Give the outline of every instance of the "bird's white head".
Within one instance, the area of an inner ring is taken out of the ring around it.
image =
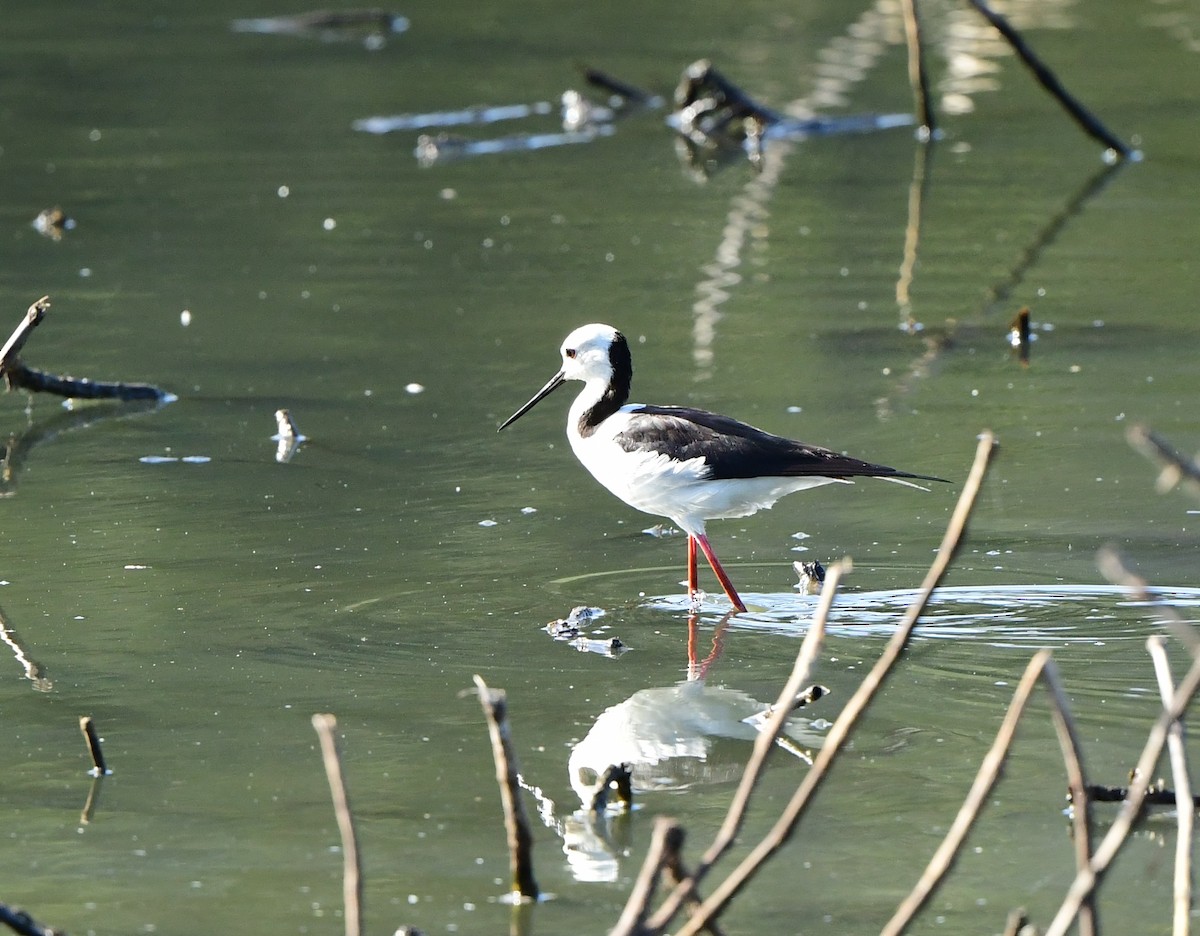
[[[568,335],[560,349],[563,365],[559,372],[536,394],[498,428],[503,429],[518,419],[567,380],[581,380],[591,387],[580,396],[593,395],[595,401],[605,400],[605,412],[611,411],[622,405],[628,397],[632,372],[631,357],[627,341],[618,330],[609,325],[594,323],[577,328]]]
[[[564,379],[609,383],[613,376],[615,368],[619,368],[619,362],[614,360],[614,355],[627,359],[629,355],[625,339],[617,329],[605,324],[593,323],[576,328],[564,340],[560,349],[563,363],[562,372]]]

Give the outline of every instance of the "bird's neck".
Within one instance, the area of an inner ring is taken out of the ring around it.
[[[605,381],[598,380],[588,381],[571,407],[570,416],[571,422],[580,437],[585,438],[591,436],[602,423],[620,409],[628,399],[630,386],[628,377],[622,380],[618,377],[611,380]]]

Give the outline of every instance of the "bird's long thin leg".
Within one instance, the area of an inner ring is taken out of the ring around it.
[[[743,612],[747,610],[717,558],[707,538],[703,533],[693,537],[703,552],[710,566],[720,582],[728,598],[738,611]]]
[[[697,550],[695,537],[689,534],[688,539],[688,592],[689,600],[695,602],[698,591]]]

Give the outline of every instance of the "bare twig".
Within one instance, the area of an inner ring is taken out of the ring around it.
[[[29,307],[25,316],[0,349],[0,371],[8,380],[8,371],[10,360],[15,361],[33,329],[41,322],[50,306],[49,296],[44,296]]]
[[[488,724],[497,779],[500,789],[509,849],[512,893],[523,901],[537,901],[539,890],[534,877],[532,861],[532,836],[529,823],[522,805],[517,763],[512,747],[507,718],[507,704],[505,691],[490,689],[480,675],[475,675],[474,680]]]
[[[354,823],[348,799],[336,737],[337,722],[334,715],[317,713],[312,716],[312,723],[319,737],[325,770],[330,787],[343,850],[343,889],[345,928],[345,936],[360,936],[362,924],[362,894],[361,865]]]
[[[1087,804],[1077,747],[1056,671],[1049,650],[1035,654],[1026,668],[993,744],[981,764],[971,788],[950,829],[915,886],[880,932],[882,936],[897,936],[904,931],[950,870],[967,834],[985,805],[986,800],[999,778],[1013,741],[1019,720],[1039,679],[1051,689],[1056,721],[1060,726],[1060,740],[1067,763],[1072,793],[1078,797],[1077,813],[1085,821],[1076,823],[1076,834],[1082,833],[1082,843],[1077,843],[1077,853],[1082,849],[1079,860],[1085,867],[1089,858],[1089,830],[1086,822]],[[1092,913],[1088,906],[1081,919],[1080,933],[1094,933]]]
[[[79,717],[79,725],[85,739],[94,766],[90,772],[97,777],[112,774],[106,764],[101,747],[101,743],[96,731],[93,720],[90,716]]]
[[[1123,844],[1143,806],[1150,780],[1170,729],[1171,724],[1181,718],[1200,685],[1200,657],[1197,657],[1152,727],[1136,767],[1127,798],[1105,836],[1096,849],[1087,868],[1078,872],[1053,920],[1045,932],[1045,936],[1064,936],[1078,913],[1083,902],[1094,889]]]
[[[840,714],[828,734],[810,769],[775,824],[765,837],[704,902],[701,908],[678,931],[678,936],[690,936],[719,914],[771,856],[789,839],[814,794],[827,776],[831,765],[858,719],[868,706],[898,660],[926,604],[948,569],[963,539],[972,510],[996,446],[993,434],[986,432],[981,435],[974,462],[941,544],[938,555],[927,574],[917,597],[907,611],[881,657]],[[666,902],[652,922],[657,922],[667,908]]]
[[[1185,483],[1193,495],[1200,494],[1200,463],[1195,459],[1181,455],[1171,444],[1145,425],[1138,424],[1130,427],[1126,433],[1126,437],[1131,446],[1150,459],[1159,463],[1162,470],[1156,482],[1156,489],[1161,493],[1167,492],[1181,482]]]
[[[1167,741],[1177,802],[1177,827],[1174,884],[1174,913],[1173,930],[1174,936],[1188,936],[1192,891],[1191,862],[1192,835],[1194,824],[1194,808],[1191,803],[1192,796],[1184,742],[1183,724],[1175,720],[1170,726]],[[1163,705],[1169,705],[1174,689],[1163,638],[1155,635],[1147,638],[1147,647],[1152,659]]]
[[[1134,151],[1111,132],[1075,98],[1068,92],[1055,75],[1036,55],[1013,26],[1001,15],[990,8],[984,0],[969,0],[972,6],[1006,39],[1023,62],[1033,73],[1042,87],[1055,97],[1068,113],[1086,133],[1106,146],[1114,156],[1123,159],[1132,155]]]
[[[914,96],[915,109],[921,122],[920,133],[923,140],[928,141],[936,131],[935,118],[930,101],[929,86],[922,40],[921,23],[917,8],[917,0],[903,0],[902,6],[908,55],[908,73]]]
[[[667,853],[673,851],[677,853],[682,845],[684,833],[682,828],[675,820],[665,817],[657,817],[648,851],[622,914],[612,932],[630,934],[645,934],[644,922],[657,888],[662,871],[668,863]]]

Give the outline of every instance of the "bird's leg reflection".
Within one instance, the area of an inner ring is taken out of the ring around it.
[[[719,622],[712,636],[712,648],[707,656],[702,660],[697,660],[697,654],[699,615],[693,612],[688,616],[688,660],[687,677],[688,681],[698,681],[706,678],[709,668],[719,657],[723,651],[725,631],[734,615],[738,613],[736,608],[727,612]]]

